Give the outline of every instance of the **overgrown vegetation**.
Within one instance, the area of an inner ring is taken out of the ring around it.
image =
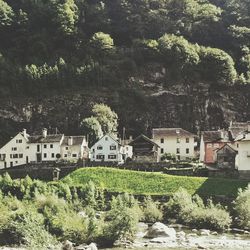
[[[94,168],[84,168],[75,171],[62,180],[67,184],[74,186],[82,185],[90,181],[94,182],[97,187],[101,187],[112,192],[127,192],[133,194],[160,195],[170,195],[177,191],[181,187],[185,188],[190,194],[197,194],[206,196],[217,195],[225,195],[231,197],[237,197],[238,188],[245,188],[249,182],[241,180],[222,179],[198,177],[176,176],[158,173],[148,173],[137,171],[115,169],[115,168],[96,167]]]
[[[197,228],[205,228],[222,231],[230,227],[232,220],[234,213],[230,214],[227,208],[208,200],[204,202],[198,195],[191,195],[187,190],[181,189],[173,193],[170,199],[165,205],[164,212],[159,203],[153,201],[151,197],[147,196],[144,201],[139,202],[135,197],[124,192],[113,196],[105,196],[102,188],[95,186],[93,182],[86,182],[83,186],[74,187],[62,182],[52,183],[46,183],[36,180],[32,180],[28,177],[21,180],[12,180],[7,173],[0,180],[0,207],[1,211],[0,218],[0,245],[22,245],[30,249],[60,249],[62,240],[69,240],[77,244],[96,242],[100,245],[105,246],[111,246],[117,240],[133,240],[136,233],[137,222],[141,221],[153,223],[159,221],[167,222],[170,219],[175,219],[179,222]],[[233,219],[242,228],[249,227],[249,203],[250,198],[249,187],[243,191],[240,190],[234,206],[236,212],[239,220],[235,217]]]
[[[201,198],[197,195],[191,196],[187,191],[183,189],[179,189],[172,197],[166,205],[166,216],[177,219],[178,222],[187,225],[198,228],[208,228],[222,231],[230,227],[232,221],[230,216],[228,212],[227,212],[225,208],[218,204],[214,205],[212,201],[208,200],[207,205],[204,204]]]
[[[24,93],[38,93],[39,89],[54,89],[69,88],[73,86],[122,86],[128,83],[129,78],[146,66],[150,62],[156,62],[168,68],[163,82],[181,83],[189,86],[205,82],[211,85],[223,84],[230,85],[236,82],[249,83],[249,23],[248,12],[249,0],[232,0],[228,1],[212,0],[199,1],[193,0],[163,0],[159,1],[151,0],[119,0],[112,1],[66,0],[62,2],[58,0],[40,1],[31,0],[23,1],[0,0],[0,58],[1,70],[0,75],[1,95],[20,91]]]

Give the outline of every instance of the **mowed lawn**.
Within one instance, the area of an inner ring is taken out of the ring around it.
[[[194,194],[196,193],[200,195],[210,196],[217,195],[225,195],[231,197],[236,197],[239,188],[244,188],[248,185],[248,181],[231,179],[211,178],[198,177],[176,176],[159,173],[152,173],[111,168],[99,167],[94,168],[82,168],[73,172],[63,179],[64,182],[74,186],[84,185],[90,181],[94,182],[97,187],[101,187],[112,192],[127,192],[131,194],[158,195],[170,195],[176,191],[181,187],[187,189],[189,193]]]

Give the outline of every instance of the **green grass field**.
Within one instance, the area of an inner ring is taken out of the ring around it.
[[[97,187],[101,187],[112,192],[127,192],[131,194],[156,195],[170,195],[182,187],[186,189],[192,194],[196,193],[204,196],[225,195],[229,197],[236,197],[239,188],[244,188],[248,185],[248,181],[240,180],[224,179],[214,178],[194,177],[176,176],[159,173],[152,173],[118,169],[112,168],[96,167],[94,168],[84,168],[76,170],[63,179],[63,181],[71,185],[76,185],[76,186],[88,183],[89,181],[93,181]]]

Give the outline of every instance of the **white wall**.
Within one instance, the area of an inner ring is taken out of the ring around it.
[[[205,145],[203,137],[203,135],[201,135],[200,146],[200,153],[199,160],[200,162],[204,162],[205,154]]]
[[[118,142],[114,140],[108,135],[106,135],[103,137],[96,143],[91,147],[91,161],[95,161],[99,162],[103,161],[116,162],[122,163],[123,162],[122,155],[122,148],[118,143]],[[101,156],[101,155],[105,158],[100,159],[99,160],[98,155]],[[115,146],[115,150],[113,150],[109,147],[114,146]],[[112,155],[114,157],[113,159],[108,157]]]
[[[166,153],[168,153],[173,154],[177,156],[179,155],[181,160],[185,160],[187,158],[192,158],[195,156],[194,151],[194,137],[188,137],[190,136],[184,137],[179,136],[181,137],[173,136],[161,137],[155,136],[153,140],[156,143],[160,146],[159,153],[160,151],[160,156],[161,156]],[[177,148],[179,148],[180,152],[178,155],[177,151]],[[178,144],[177,142],[177,138],[179,138],[180,142]],[[187,138],[189,138],[189,142],[187,144],[186,139]],[[190,152],[186,153],[186,149],[190,150],[188,151]],[[164,139],[164,141],[162,144],[161,139]],[[162,151],[163,149],[163,153]]]
[[[248,141],[240,141],[238,142],[238,146],[237,151],[238,149],[238,155],[236,157],[236,167],[241,171],[250,170],[250,140],[246,140]]]
[[[69,161],[76,161],[83,158],[83,145],[65,145],[61,146],[61,153],[62,159]]]
[[[5,145],[0,149],[1,159],[0,164],[0,168],[4,168],[6,167],[8,168],[12,166],[16,166],[26,164],[26,158],[29,154],[27,141],[21,133],[19,133],[13,138]],[[5,154],[5,160],[4,158],[3,154],[4,156]]]

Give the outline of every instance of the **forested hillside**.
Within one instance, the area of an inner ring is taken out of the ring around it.
[[[250,0],[85,0],[0,0],[0,132],[0,136],[4,138],[24,126],[34,131],[43,126],[56,127],[67,133],[81,133],[80,121],[88,115],[94,102],[105,102],[117,112],[120,119],[120,130],[125,125],[129,133],[135,135],[141,132],[148,133],[153,126],[181,126],[194,132],[204,129],[213,129],[226,126],[230,120],[250,120]]]

